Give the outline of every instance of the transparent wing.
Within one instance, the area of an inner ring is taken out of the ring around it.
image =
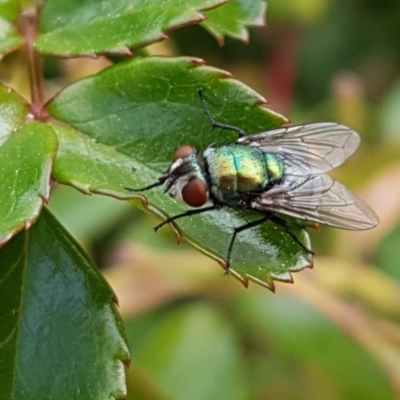
[[[343,163],[357,148],[360,142],[358,133],[346,126],[334,123],[314,123],[310,124],[300,125],[277,129],[253,135],[245,136],[238,139],[236,143],[260,148],[263,152],[279,154],[284,161],[288,169],[287,173],[295,175],[314,174],[328,171]]]
[[[251,203],[252,207],[258,211],[263,212],[274,212],[283,214],[300,219],[311,221],[339,228],[351,230],[363,230],[372,228],[378,224],[379,220],[377,216],[371,208],[342,185],[334,180],[329,175],[323,174],[307,176],[286,176],[280,184],[275,185],[269,190],[264,192]]]

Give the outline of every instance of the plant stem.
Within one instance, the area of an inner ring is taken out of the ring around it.
[[[31,96],[31,101],[30,110],[34,119],[43,121],[47,119],[48,116],[44,106],[43,73],[42,68],[42,56],[35,50],[33,45],[37,36],[38,20],[37,10],[32,7],[27,9],[21,14],[19,22],[19,30],[25,41],[24,51],[26,58],[28,71]]]

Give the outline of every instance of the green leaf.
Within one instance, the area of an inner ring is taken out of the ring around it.
[[[249,36],[247,28],[249,26],[261,26],[265,25],[266,0],[232,0],[223,7],[218,8],[204,12],[204,15],[208,18],[202,24],[208,31],[216,37],[221,44],[223,44],[225,35],[247,42],[249,40]]]
[[[122,399],[126,393],[124,381],[124,364],[129,357],[122,324],[115,308],[113,292],[79,247],[49,212],[44,210],[35,226],[27,232],[20,233],[0,251],[0,318],[2,328],[0,332],[0,374],[2,378],[0,388],[0,398],[5,399]]]
[[[50,188],[50,175],[53,162],[58,145],[56,138],[52,129],[46,125],[37,122],[33,122],[23,126],[20,130],[13,134],[0,148],[0,205],[0,245],[5,243],[18,231],[29,228],[39,215],[43,202],[48,200]]]
[[[12,132],[16,131],[20,127],[24,124],[27,117],[28,111],[28,105],[14,92],[10,88],[0,85],[0,146],[8,139]]]
[[[15,21],[17,18],[19,14],[19,2],[16,0],[0,0],[0,16],[9,21]]]
[[[175,309],[162,310],[145,315],[127,324],[127,332],[135,358],[135,362],[147,372],[165,392],[165,397],[159,395],[155,398],[168,398],[176,400],[228,399],[235,400],[247,398],[244,388],[245,370],[232,328],[229,327],[223,315],[209,306],[201,304],[188,304]],[[139,398],[136,391],[135,387],[128,398],[135,399]]]
[[[0,17],[0,55],[4,56],[8,53],[17,49],[23,44],[23,39],[19,35],[16,30],[9,22],[4,19]]]
[[[132,197],[123,187],[139,188],[154,182],[160,174],[160,165],[153,162],[170,162],[174,153],[181,145],[189,143],[200,149],[206,148],[210,143],[234,142],[236,134],[213,131],[201,105],[197,91],[202,87],[212,112],[218,120],[242,127],[249,133],[268,129],[282,125],[284,118],[259,105],[264,102],[263,98],[241,83],[227,78],[228,74],[210,67],[198,66],[199,60],[184,58],[173,59],[155,58],[134,59],[134,60],[114,66],[95,76],[83,80],[65,89],[49,105],[50,115],[72,125],[75,130],[59,124],[52,125],[59,138],[60,147],[55,164],[54,177],[60,182],[74,186],[82,191],[100,193],[126,199]],[[273,288],[272,278],[291,281],[290,272],[299,270],[310,265],[310,256],[284,232],[273,224],[265,224],[237,236],[231,264],[235,276],[247,285],[249,278]],[[231,211],[218,211],[191,218],[181,219],[176,225],[186,238],[202,251],[223,263],[234,227],[242,225],[255,216]],[[150,204],[143,198],[140,205],[165,218],[181,212],[187,209],[157,189],[144,193]],[[298,226],[292,223],[294,233],[309,246],[308,235]]]
[[[126,198],[127,197],[122,188],[121,182],[130,181],[133,173],[132,169],[136,164],[127,156],[116,151],[113,147],[96,142],[95,140],[67,126],[57,123],[53,123],[49,125],[55,130],[59,140],[59,151],[55,163],[53,171],[53,175],[59,182],[73,186],[83,192],[88,194],[92,192]]]
[[[45,53],[75,56],[85,54],[106,52],[125,51],[129,48],[138,48],[162,40],[166,38],[164,32],[183,26],[200,22],[204,20],[203,15],[198,11],[218,6],[227,0],[187,0],[183,1],[169,0],[158,0],[155,4],[154,0],[100,0],[96,1],[88,0],[48,0],[43,9],[40,26],[41,35],[36,43],[36,48]]]
[[[279,126],[287,122],[285,118],[259,105],[267,102],[261,96],[240,82],[227,78],[231,75],[224,71],[204,66],[202,60],[191,58],[173,58],[149,57],[134,59],[109,68],[98,74],[82,80],[66,88],[50,104],[48,110],[52,116],[71,125],[76,129],[100,142],[113,147],[120,152],[147,162],[169,162],[179,146],[188,143],[203,149],[213,142],[227,140],[231,142],[238,136],[228,132],[223,134],[213,131],[201,105],[198,90],[203,89],[209,106],[216,119],[241,127],[248,133],[263,131]]]

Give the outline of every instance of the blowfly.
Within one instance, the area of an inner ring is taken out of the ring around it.
[[[291,231],[286,221],[280,214],[313,223],[317,223],[348,230],[365,230],[375,227],[379,221],[373,210],[345,187],[325,173],[341,164],[356,150],[360,142],[359,134],[348,127],[335,123],[314,123],[285,127],[246,136],[244,131],[238,127],[217,122],[209,111],[202,90],[199,95],[206,115],[214,128],[233,131],[239,135],[237,141],[233,145],[210,146],[203,152],[199,152],[190,145],[183,146],[176,152],[172,163],[164,174],[159,177],[157,182],[139,189],[125,188],[135,192],[145,191],[162,185],[165,192],[178,201],[193,208],[185,212],[168,218],[155,227],[156,231],[164,225],[181,218],[219,209],[224,207],[252,212],[258,214],[260,218],[233,229],[233,234],[227,251],[226,270],[228,274],[232,251],[237,234],[269,221],[276,223],[284,229],[300,247],[309,253],[314,253],[305,247]]]

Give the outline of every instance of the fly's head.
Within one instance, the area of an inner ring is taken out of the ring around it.
[[[126,189],[137,192],[144,191],[159,186],[163,186],[164,192],[168,194],[177,201],[192,207],[201,207],[206,204],[209,198],[209,191],[203,171],[199,163],[196,150],[192,147],[187,145],[180,148],[175,154],[172,163],[164,174],[159,177],[158,181],[146,187],[139,189]]]
[[[174,155],[173,162],[167,171],[163,190],[176,200],[192,207],[201,207],[209,200],[209,193],[208,188],[201,166],[199,165],[196,150],[192,147],[187,145],[180,148]]]

